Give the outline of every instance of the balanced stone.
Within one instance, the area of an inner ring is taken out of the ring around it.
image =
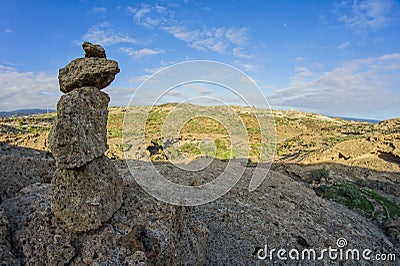
[[[101,90],[108,86],[114,79],[116,74],[120,73],[120,70],[117,62],[112,60],[108,60],[104,58],[90,57],[84,58],[79,58],[72,61],[66,66],[60,69],[58,77],[59,81],[60,89],[62,92],[66,93],[78,88],[83,87],[95,87]]]
[[[62,220],[66,227],[72,231],[79,232],[91,230],[99,228],[102,223],[110,219],[115,210],[120,209],[122,202],[122,180],[112,162],[104,155],[93,160],[87,164],[79,168],[73,169],[57,169],[51,183],[52,187],[52,194],[51,209],[55,216]]]
[[[86,58],[89,57],[106,58],[106,54],[105,50],[102,46],[88,42],[84,42],[82,45],[83,48],[85,52],[85,56]]]
[[[104,154],[107,149],[107,128],[109,96],[100,90],[109,85],[114,79],[116,74],[120,72],[117,61],[106,60],[104,49],[100,46],[85,42],[83,46],[87,58],[79,58],[74,60],[65,67],[59,70],[59,82],[61,91],[65,92],[57,104],[57,115],[49,135],[49,145],[56,162],[56,171],[51,181],[52,187],[52,193],[51,206],[54,217],[61,221],[71,231],[80,232],[97,229],[106,221],[110,219],[113,213],[120,208],[122,201],[122,180],[112,163]]]
[[[108,112],[107,106],[110,99],[108,95],[94,87],[83,87],[72,91],[62,96],[57,105],[57,116],[55,120],[51,131],[49,135],[49,142],[50,148],[55,158],[57,167],[65,169],[80,167],[98,157],[102,156],[108,148],[107,144],[106,131]]]

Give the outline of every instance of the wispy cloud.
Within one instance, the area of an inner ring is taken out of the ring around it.
[[[250,55],[243,52],[244,49],[241,47],[236,47],[234,48],[233,49],[233,55],[240,58],[248,59],[252,59],[253,57]]]
[[[291,85],[295,85],[301,83],[302,83],[312,78],[315,74],[310,71],[307,67],[301,66],[296,66],[295,69],[296,74],[292,77],[290,78],[291,80]]]
[[[91,13],[97,13],[104,14],[108,12],[107,8],[103,7],[99,7],[95,6],[96,7],[93,7],[91,11],[93,12]]]
[[[161,49],[157,49],[145,48],[136,50],[132,48],[122,47],[121,50],[125,52],[129,55],[137,59],[149,56],[160,54],[164,54],[165,52],[165,51]]]
[[[146,27],[151,28],[164,25],[168,23],[167,19],[172,17],[175,14],[172,10],[165,7],[157,4],[153,5],[147,4],[141,4],[140,7],[135,8],[133,7],[127,7],[128,11],[132,14],[135,21],[139,24]]]
[[[127,106],[130,100],[134,94],[136,90],[136,88],[128,87],[115,87],[111,86],[106,88],[105,91],[110,97],[110,101],[109,105],[112,106]]]
[[[60,94],[58,85],[57,76],[56,74],[52,75],[47,73],[21,72],[11,67],[0,65],[0,110],[9,110],[29,108],[39,108],[44,109],[46,108],[55,109],[57,100]]]
[[[339,3],[336,10],[339,15],[339,21],[356,30],[375,29],[381,28],[386,26],[393,17],[394,10],[398,9],[399,5],[395,0],[364,0],[362,1],[343,1]]]
[[[9,28],[7,28],[3,31],[6,33],[12,33],[15,31]]]
[[[338,49],[343,49],[349,47],[351,44],[351,42],[347,41],[337,46]]]
[[[257,70],[258,70],[260,66],[252,63],[247,63],[240,60],[235,60],[234,63],[235,64],[244,70],[244,71],[249,72],[257,72]]]
[[[132,83],[140,83],[146,80],[152,76],[155,73],[165,68],[166,67],[160,67],[156,68],[145,68],[144,70],[146,74],[135,77],[130,79],[129,82]]]
[[[193,26],[189,27],[187,22],[181,21],[177,18],[177,12],[169,7],[158,5],[142,4],[139,8],[128,7],[128,10],[133,16],[134,21],[138,24],[151,29],[157,29],[168,33],[180,40],[186,43],[191,47],[197,50],[204,51],[210,51],[222,54],[232,51],[234,56],[244,58],[247,56],[243,51],[248,41],[247,34],[247,29],[244,27],[240,28],[234,27],[207,27],[203,25]],[[238,50],[231,50],[236,48]]]
[[[134,44],[138,41],[129,35],[119,32],[112,28],[111,23],[105,22],[94,26],[90,28],[86,34],[82,37],[84,41],[90,41],[94,43],[99,44],[103,46],[108,46],[121,43],[129,43]]]
[[[331,71],[320,74],[313,73],[306,67],[298,67],[289,87],[277,91],[268,97],[271,103],[275,106],[288,106],[296,108],[311,109],[323,113],[341,115],[366,115],[379,118],[384,117],[386,113],[400,113],[400,88],[398,87],[400,83],[400,53],[379,56],[351,61],[338,68]]]
[[[247,29],[245,28],[237,28],[231,27],[227,29],[224,29],[226,38],[234,44],[237,45],[242,46],[246,44],[247,40]]]
[[[214,52],[221,53],[221,54],[225,53],[227,46],[227,44],[221,40],[213,37],[207,37],[203,38],[200,38],[190,43],[190,46],[198,50],[210,50]]]

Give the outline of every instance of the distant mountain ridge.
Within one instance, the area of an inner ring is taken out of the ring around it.
[[[358,118],[342,117],[336,117],[339,118],[349,121],[364,122],[373,123],[371,124],[376,124],[382,121],[383,120],[370,119],[362,118]]]
[[[56,112],[56,110],[54,109],[40,109],[36,108],[38,109],[20,109],[9,111],[1,111],[0,113],[0,117],[12,117],[25,116],[39,114],[52,112]],[[334,116],[327,116],[333,118],[338,118],[343,119],[348,121],[365,122],[376,124],[382,121],[382,120],[373,119],[359,118],[348,117]],[[167,105],[169,104],[165,104],[163,105]]]
[[[15,117],[22,116],[39,114],[51,112],[55,112],[57,110],[51,109],[17,109],[19,110],[6,111],[0,112],[0,117]]]

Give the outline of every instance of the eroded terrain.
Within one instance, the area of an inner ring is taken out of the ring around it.
[[[235,107],[249,134],[251,148],[244,175],[231,191],[216,201],[200,206],[184,208],[158,203],[135,183],[132,176],[146,173],[148,157],[154,162],[159,171],[175,182],[199,187],[217,177],[230,160],[244,162],[231,152],[228,133],[215,121],[203,119],[194,120],[183,127],[173,145],[165,146],[166,141],[160,134],[160,126],[174,105],[157,106],[148,119],[148,133],[144,146],[133,143],[122,143],[122,125],[126,108],[110,107],[107,133],[109,149],[105,154],[113,160],[124,181],[124,205],[107,224],[97,231],[85,236],[72,235],[60,229],[52,219],[48,204],[50,192],[49,182],[55,167],[53,158],[48,148],[47,136],[55,115],[52,113],[27,117],[1,118],[0,123],[1,161],[1,242],[2,252],[0,257],[3,261],[32,262],[51,262],[44,251],[37,253],[31,250],[45,248],[45,243],[56,239],[67,248],[58,250],[55,245],[46,248],[68,263],[139,262],[156,263],[163,256],[176,263],[188,260],[188,255],[181,254],[175,259],[165,249],[169,240],[178,245],[193,243],[191,248],[180,246],[181,250],[190,249],[193,263],[228,263],[243,264],[256,262],[255,251],[266,244],[271,248],[311,248],[320,249],[336,246],[336,240],[341,237],[347,239],[349,248],[370,249],[377,253],[394,253],[399,260],[400,227],[400,119],[392,119],[375,124],[351,121],[295,111],[273,111],[276,130],[276,145],[274,161],[263,184],[253,192],[248,192],[248,184],[257,162],[261,144],[253,114],[244,108]],[[181,152],[195,164],[200,161],[204,155],[217,157],[209,167],[196,173],[188,173],[180,170],[166,160],[168,155],[176,151]],[[215,139],[217,150],[205,155],[199,147],[201,140],[210,135]],[[151,244],[149,248],[136,243],[134,234],[137,230],[145,232]],[[135,170],[130,172],[124,160],[124,151],[133,150]],[[36,230],[43,233],[44,243],[38,240],[40,233],[32,233]],[[38,230],[43,223],[51,229],[45,229]],[[137,113],[146,111],[137,106]],[[185,219],[188,223],[180,223],[179,218]],[[35,254],[42,257],[35,261]],[[99,241],[108,244],[98,245]]]

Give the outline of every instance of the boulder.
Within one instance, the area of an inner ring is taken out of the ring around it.
[[[106,54],[105,50],[102,46],[88,42],[84,42],[82,45],[83,48],[85,52],[85,56],[86,58],[90,57],[105,58],[106,58]]]
[[[59,81],[60,89],[62,92],[66,93],[78,88],[83,87],[95,87],[101,90],[108,86],[114,79],[116,74],[120,72],[117,62],[112,60],[108,60],[104,58],[90,57],[84,58],[79,58],[72,61],[66,66],[60,69],[58,77]]]
[[[119,209],[122,203],[122,180],[113,164],[105,155],[93,160],[87,164],[79,168],[73,169],[63,169],[57,168],[51,183],[52,189],[51,209],[55,216],[64,222],[66,228],[72,231],[78,232],[96,229],[100,227],[102,223],[110,219],[115,210]]]
[[[110,99],[108,95],[100,91],[94,87],[83,87],[70,92],[62,96],[57,105],[57,116],[55,120],[51,131],[49,135],[49,146],[55,158],[57,167],[65,169],[80,167],[98,157],[102,155],[108,148],[107,144],[106,131],[108,112],[107,106]]]
[[[120,209],[116,211],[109,221],[96,230],[92,230],[84,233],[71,231],[64,227],[64,223],[52,214],[51,207],[51,185],[46,183],[35,183],[27,186],[18,192],[15,197],[6,199],[0,206],[0,222],[2,222],[2,209],[4,209],[4,215],[9,218],[3,221],[4,232],[0,224],[0,235],[3,231],[6,240],[3,257],[0,257],[0,265],[144,265],[144,263],[151,265],[204,265],[208,231],[204,223],[198,219],[194,218],[188,208],[170,205],[157,200],[141,189],[136,182],[128,182],[123,187],[125,200]],[[126,168],[126,164],[121,161],[120,166]],[[11,237],[12,246],[6,244]]]

